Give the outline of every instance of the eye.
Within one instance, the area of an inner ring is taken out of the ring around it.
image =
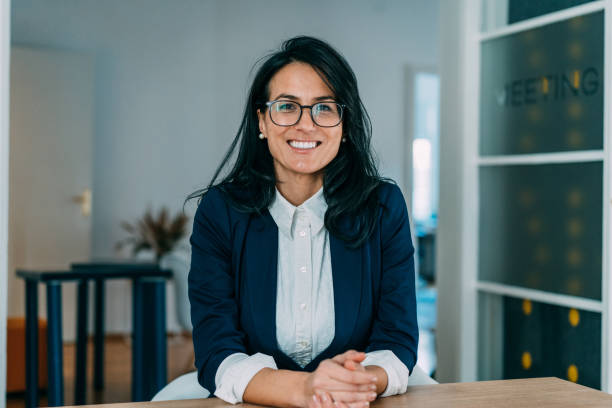
[[[289,113],[294,112],[298,109],[297,108],[296,104],[287,101],[283,102],[282,101],[280,102],[276,102],[274,105],[274,110],[278,112],[285,113]]]
[[[314,113],[317,114],[324,114],[337,113],[338,111],[338,107],[336,103],[328,102],[324,102],[326,103],[319,103],[314,106]]]

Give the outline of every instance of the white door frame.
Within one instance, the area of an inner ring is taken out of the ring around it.
[[[9,179],[8,175],[9,163],[9,69],[10,43],[10,0],[0,0],[0,408],[5,408],[6,397],[6,348],[7,297],[8,255],[8,191]]]

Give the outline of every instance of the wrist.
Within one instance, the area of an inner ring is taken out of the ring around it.
[[[373,374],[377,377],[376,386],[376,393],[379,395],[385,392],[388,384],[388,377],[386,371],[382,367],[374,365],[370,365],[365,367],[367,372]]]
[[[292,393],[292,397],[291,404],[293,407],[304,408],[308,407],[308,399],[312,397],[312,391],[309,382],[311,373],[305,372],[294,372],[295,376],[296,385],[294,389],[300,391]]]

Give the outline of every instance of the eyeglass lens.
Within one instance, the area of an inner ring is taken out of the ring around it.
[[[294,102],[288,101],[276,101],[270,105],[270,113],[272,121],[278,125],[283,126],[290,126],[296,124],[300,118],[302,109],[300,105]],[[342,109],[339,104],[332,102],[322,102],[313,105],[311,109],[311,116],[315,124],[325,127],[331,127],[339,124],[342,117]]]

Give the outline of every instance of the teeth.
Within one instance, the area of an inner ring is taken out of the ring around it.
[[[315,148],[317,143],[314,141],[310,142],[300,141],[290,141],[289,143],[292,147],[302,149],[310,149]]]

